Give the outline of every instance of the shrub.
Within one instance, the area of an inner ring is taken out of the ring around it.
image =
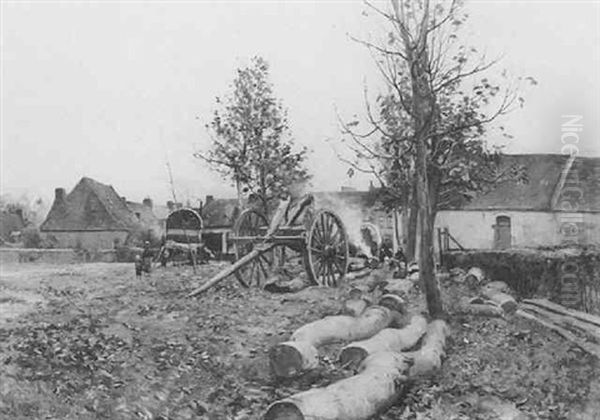
[[[545,297],[558,303],[563,303],[566,290],[564,284],[565,270],[571,270],[576,271],[576,301],[573,305],[587,311],[600,311],[600,249],[593,247],[537,250],[533,249],[511,250],[488,250],[454,251],[445,254],[444,259],[448,269],[458,267],[466,270],[474,266],[482,268],[490,279],[506,282],[521,298],[540,297]]]
[[[26,248],[42,248],[43,242],[40,232],[37,228],[33,227],[25,227],[22,233],[23,246]]]

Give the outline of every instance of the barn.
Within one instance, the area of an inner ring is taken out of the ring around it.
[[[158,236],[160,232],[160,226],[152,210],[152,201],[147,199],[142,203],[135,203],[120,197],[112,186],[103,184],[85,176],[77,184],[71,192],[67,195],[64,188],[56,188],[53,204],[45,220],[39,228],[44,238],[59,248],[109,249],[121,244],[129,242],[137,235],[153,232]]]
[[[582,245],[600,244],[600,158],[576,157],[551,154],[522,154],[518,155],[503,155],[501,165],[506,168],[520,166],[526,169],[526,182],[513,181],[501,183],[491,190],[477,196],[463,207],[442,210],[437,213],[435,225],[441,231],[447,230],[451,238],[450,247],[462,246],[467,249],[495,249],[551,247],[572,243]]]

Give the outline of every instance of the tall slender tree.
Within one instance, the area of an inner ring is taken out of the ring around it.
[[[305,147],[295,148],[291,135],[287,118],[287,111],[276,97],[269,79],[269,65],[262,57],[254,57],[248,67],[238,69],[232,87],[232,93],[223,99],[217,97],[216,101],[219,108],[215,110],[211,121],[206,127],[212,138],[210,150],[196,152],[195,156],[209,163],[212,167],[235,185],[241,208],[243,192],[247,192],[257,198],[264,211],[268,213],[275,199],[287,191],[290,186],[306,182],[311,178],[303,164],[308,154]]]
[[[493,83],[490,77],[482,77],[498,60],[489,61],[474,48],[460,44],[459,30],[468,18],[462,11],[462,2],[455,0],[450,3],[430,0],[390,0],[387,9],[367,2],[369,9],[382,19],[386,32],[385,42],[358,40],[372,51],[376,63],[389,89],[388,93],[378,98],[379,115],[376,119],[368,109],[369,129],[362,133],[357,132],[358,123],[354,121],[343,125],[343,131],[352,141],[355,158],[351,164],[364,170],[364,160],[369,161],[366,171],[374,173],[399,195],[406,194],[413,203],[410,224],[416,231],[417,221],[420,233],[419,264],[429,311],[433,317],[441,317],[444,311],[434,274],[433,246],[435,217],[437,210],[466,202],[477,192],[519,173],[517,168],[502,170],[498,165],[498,149],[487,144],[484,137],[491,123],[499,117],[522,105],[518,83],[508,80],[503,72],[504,82]],[[393,165],[402,167],[404,176],[398,179]],[[395,153],[395,149],[404,151],[400,158]],[[399,180],[398,184],[389,181]]]

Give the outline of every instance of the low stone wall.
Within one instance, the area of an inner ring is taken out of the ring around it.
[[[0,248],[0,264],[15,263],[39,263],[62,264],[89,262],[113,262],[117,261],[115,250],[98,250],[94,251],[86,250],[64,249],[37,249],[15,248]]]
[[[444,263],[449,269],[456,267],[466,269],[476,266],[484,270],[489,278],[493,280],[504,281],[517,293],[520,298],[539,297],[544,297],[565,306],[583,310],[593,313],[600,314],[600,249],[596,247],[585,247],[548,250],[524,249],[512,249],[499,251],[485,250],[453,251],[444,254]]]

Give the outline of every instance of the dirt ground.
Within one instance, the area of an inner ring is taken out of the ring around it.
[[[271,346],[286,339],[300,325],[337,312],[347,292],[345,287],[335,289],[312,287],[294,294],[272,294],[256,289],[243,289],[231,278],[197,298],[186,298],[194,283],[206,279],[223,267],[224,262],[201,266],[195,277],[190,267],[157,268],[150,278],[136,279],[132,264],[97,264],[77,265],[6,265],[1,267],[0,288],[0,419],[259,419],[270,403],[299,391],[324,386],[354,373],[336,365],[337,344],[323,349],[321,367],[297,380],[277,381],[270,376],[267,353]],[[600,391],[598,361],[548,331],[519,319],[506,320],[453,316],[450,323],[452,334],[442,370],[434,377],[410,382],[402,399],[378,419],[493,419],[491,406],[518,407],[525,419],[600,419]],[[462,290],[444,284],[444,300],[450,308]],[[411,298],[411,311],[423,310],[422,296],[416,292]]]

